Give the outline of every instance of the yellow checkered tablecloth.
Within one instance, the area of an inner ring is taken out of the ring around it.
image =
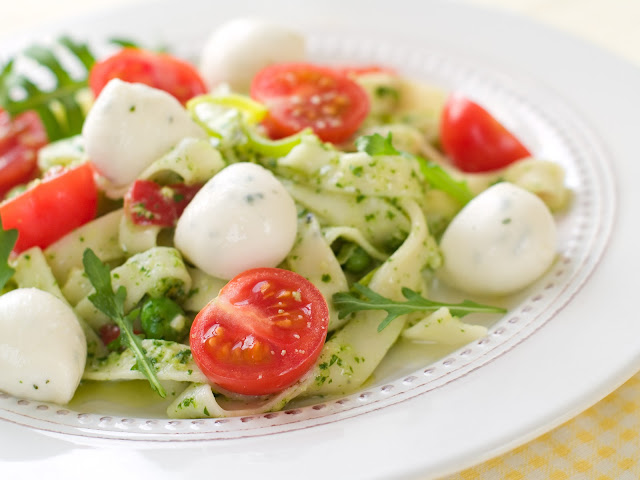
[[[618,389],[582,414],[529,443],[479,465],[447,477],[441,480],[634,480],[640,479],[640,372]]]

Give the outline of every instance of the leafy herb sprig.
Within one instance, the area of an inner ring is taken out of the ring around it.
[[[86,43],[77,42],[66,36],[62,36],[50,47],[37,44],[32,45],[6,62],[0,62],[0,106],[12,117],[32,109],[38,114],[45,128],[49,141],[53,141],[79,134],[85,119],[87,109],[80,98],[79,93],[87,88],[89,72],[97,60]],[[35,79],[34,72],[25,73],[16,68],[16,61],[23,57],[35,61],[52,81],[52,86],[48,88],[39,87]],[[107,43],[126,48],[141,48],[138,44],[128,39],[112,38]],[[71,75],[60,58],[63,53],[74,59],[78,65],[77,72]]]
[[[355,283],[352,288],[357,292],[340,292],[333,295],[332,299],[341,319],[354,312],[368,310],[382,310],[387,312],[387,316],[378,326],[377,331],[380,332],[399,316],[419,311],[426,312],[433,312],[443,307],[447,307],[453,316],[462,317],[471,313],[506,313],[506,309],[498,307],[480,304],[469,300],[456,304],[441,303],[424,298],[418,293],[406,287],[402,288],[402,293],[407,300],[406,302],[400,302],[389,299],[379,294],[367,287],[359,283]]]
[[[104,265],[91,249],[86,249],[83,255],[83,264],[88,278],[96,291],[88,297],[95,307],[114,321],[120,330],[120,337],[123,345],[129,348],[135,355],[137,369],[143,373],[148,380],[153,390],[159,394],[164,399],[167,393],[159,381],[155,367],[146,354],[139,337],[134,334],[132,322],[139,312],[134,311],[125,316],[124,303],[126,296],[126,290],[124,286],[120,286],[116,292],[113,291],[109,266]]]
[[[0,219],[0,290],[2,290],[15,271],[9,264],[8,260],[17,240],[19,230],[15,229],[4,230]]]
[[[57,40],[58,48],[63,49],[70,55],[75,58],[83,70],[75,78],[68,72],[56,54],[54,48],[49,48],[39,45],[33,45],[24,50],[23,55],[36,62],[47,71],[53,82],[52,88],[46,89],[37,85],[33,79],[15,69],[16,57],[8,61],[0,72],[0,104],[12,117],[26,111],[32,110],[37,112],[44,126],[50,141],[68,137],[80,133],[85,117],[85,110],[78,98],[78,92],[86,88],[88,73],[95,62],[95,58],[85,43],[78,43],[67,37],[62,37]]]
[[[386,138],[377,133],[375,134],[361,137],[356,140],[356,146],[359,151],[365,152],[372,156],[379,155],[397,155],[402,156],[416,160],[425,179],[434,189],[441,190],[448,194],[456,200],[463,206],[471,200],[474,196],[467,185],[466,181],[458,181],[453,178],[440,166],[434,162],[419,156],[399,151],[393,146],[391,132]]]

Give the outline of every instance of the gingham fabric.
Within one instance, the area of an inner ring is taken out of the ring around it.
[[[447,477],[447,480],[640,480],[640,372],[610,395],[577,417],[533,441],[497,458]]]

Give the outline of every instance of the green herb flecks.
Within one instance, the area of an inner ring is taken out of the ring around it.
[[[432,188],[443,191],[452,197],[464,206],[474,197],[466,182],[456,180],[440,166],[434,162],[426,159],[420,156],[398,151],[393,145],[391,132],[385,137],[377,134],[359,137],[356,141],[356,146],[359,151],[364,152],[372,156],[381,155],[398,155],[413,159],[418,162],[422,175]]]
[[[16,229],[4,230],[0,219],[0,290],[2,290],[8,281],[13,275],[15,271],[12,267],[9,266],[8,260],[17,240],[18,234],[18,230]]]
[[[484,305],[468,300],[455,304],[436,302],[425,298],[416,292],[406,287],[402,289],[402,293],[408,301],[400,302],[389,299],[378,294],[369,288],[356,282],[352,288],[357,292],[340,292],[333,295],[333,304],[338,309],[339,318],[343,318],[354,312],[368,310],[382,310],[387,312],[387,316],[379,325],[377,329],[379,333],[399,316],[419,311],[428,312],[433,312],[443,307],[448,308],[452,315],[462,317],[471,313],[505,313],[506,309],[499,307]]]
[[[114,294],[109,267],[102,263],[91,249],[86,249],[83,255],[83,264],[88,278],[96,291],[88,297],[95,307],[114,321],[120,329],[120,337],[123,345],[129,348],[135,355],[137,369],[145,375],[154,391],[158,393],[162,398],[166,398],[166,392],[158,380],[157,373],[152,361],[148,358],[140,340],[133,332],[132,322],[138,311],[125,316],[124,309],[124,303],[126,296],[126,289],[121,285]]]

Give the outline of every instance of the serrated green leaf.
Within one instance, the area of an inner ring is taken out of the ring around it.
[[[36,114],[37,112],[47,132],[48,138],[63,138],[64,136],[61,126],[55,114],[50,110],[49,105],[42,105],[35,108]]]
[[[386,138],[376,132],[376,134],[359,137],[356,141],[356,147],[358,151],[365,152],[371,156],[382,155],[400,155],[399,151],[395,149],[392,143],[392,136],[390,132]]]
[[[124,286],[120,286],[116,292],[113,291],[109,267],[103,263],[91,249],[86,249],[83,254],[83,263],[86,274],[95,290],[88,298],[96,308],[113,320],[120,329],[120,337],[122,344],[132,351],[136,359],[136,365],[149,381],[151,388],[164,399],[167,393],[158,380],[157,372],[151,361],[147,356],[140,340],[133,332],[133,322],[134,312],[130,312],[128,316],[124,314],[124,304],[126,297],[126,290]]]
[[[65,112],[66,124],[68,132],[81,132],[85,117],[83,109],[76,100],[70,97],[63,97],[60,102],[64,108]],[[69,133],[70,134],[65,136],[70,136],[73,134]]]
[[[82,43],[78,43],[74,41],[70,37],[64,36],[59,38],[58,42],[69,50],[81,63],[85,68],[88,73],[94,64],[95,64],[96,60],[94,56],[89,49],[87,45]]]
[[[95,60],[87,45],[75,42],[68,37],[63,37],[56,42],[63,47],[83,65],[85,69],[84,75],[79,78],[73,78],[66,70],[52,49],[38,45],[33,45],[23,51],[21,55],[32,59],[51,74],[54,81],[54,88],[45,90],[39,87],[25,74],[17,73],[13,67],[15,59],[11,59],[5,66],[0,77],[0,106],[12,116],[31,110],[36,111],[41,119],[50,141],[68,137],[80,133],[85,119],[85,113],[77,98],[78,92],[87,88],[87,80],[88,74]],[[21,90],[24,98],[17,100],[12,95],[15,90]],[[63,112],[56,114],[52,113],[54,103]]]
[[[435,189],[443,191],[455,199],[463,206],[467,204],[474,196],[468,186],[466,181],[462,180],[456,180],[439,165],[420,156],[411,156],[419,162],[421,172],[429,184]]]
[[[55,78],[56,83],[56,87],[68,85],[72,83],[73,81],[71,77],[64,69],[57,58],[55,56],[52,51],[38,45],[33,45],[25,50],[24,54],[37,62],[52,73]]]
[[[389,299],[377,293],[371,289],[356,282],[353,286],[354,292],[340,292],[333,295],[332,299],[340,319],[352,313],[369,310],[381,310],[387,312],[387,316],[379,325],[377,330],[380,332],[399,316],[419,311],[432,312],[444,307],[449,308],[451,314],[460,317],[472,313],[505,313],[507,309],[477,303],[467,300],[457,304],[444,303],[433,301],[423,297],[418,293],[406,287],[401,290],[407,300],[406,302],[400,302]]]

